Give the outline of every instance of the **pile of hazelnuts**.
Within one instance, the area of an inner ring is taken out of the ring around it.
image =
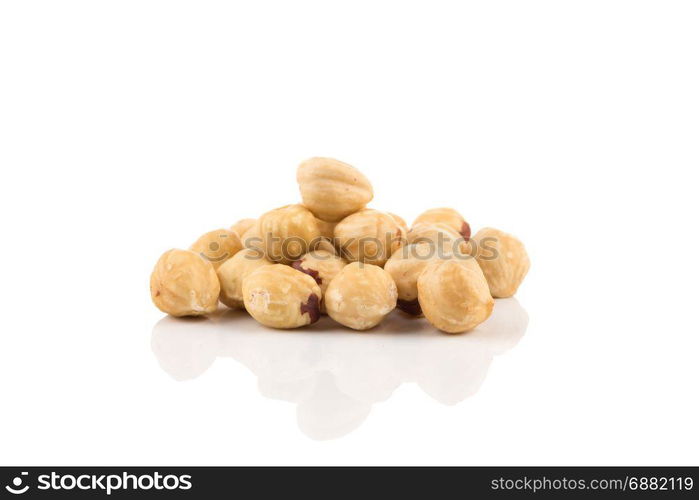
[[[529,269],[529,259],[523,244],[513,236],[493,228],[485,228],[472,235],[469,223],[453,208],[437,208],[428,210],[418,216],[411,227],[398,215],[365,207],[373,199],[373,189],[367,178],[353,166],[334,159],[316,157],[303,162],[297,169],[297,178],[303,203],[276,208],[255,219],[242,219],[229,228],[204,233],[188,250],[171,249],[160,257],[151,276],[150,289],[153,302],[162,311],[174,316],[200,316],[216,312],[219,301],[232,309],[244,309],[261,324],[274,328],[291,329],[314,323],[325,313],[342,325],[357,330],[366,330],[376,326],[396,308],[411,316],[424,317],[440,331],[455,333],[471,330],[491,315],[495,299],[514,295]]]

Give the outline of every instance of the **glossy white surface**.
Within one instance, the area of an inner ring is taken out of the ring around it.
[[[697,182],[699,122],[699,4],[687,1],[315,2],[122,1],[0,2],[0,211],[2,218],[0,297],[0,464],[699,464],[699,376]],[[240,314],[227,313],[210,320],[181,322],[165,318],[150,302],[147,279],[159,255],[170,247],[187,247],[204,232],[297,200],[296,164],[311,155],[332,155],[363,170],[377,193],[371,205],[403,216],[409,223],[427,207],[454,206],[478,229],[494,225],[523,239],[533,265],[514,302],[499,301],[493,320],[470,334],[450,338],[396,313],[377,331],[356,333],[329,326],[328,319],[308,330],[281,332],[262,329]]]

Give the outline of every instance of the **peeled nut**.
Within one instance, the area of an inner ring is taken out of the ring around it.
[[[356,262],[347,265],[340,272],[329,284],[324,299],[328,314],[336,321],[350,328],[357,330],[367,330],[377,325],[396,307],[397,295],[397,288],[389,273],[377,266]]]
[[[265,258],[263,253],[259,250],[254,248],[246,248],[235,254],[236,255],[222,264],[216,271],[220,285],[220,294],[219,298],[222,303],[233,309],[240,309],[244,308],[242,285],[245,278],[251,273],[260,267],[272,265],[270,261]]]
[[[316,217],[329,222],[336,222],[364,207],[373,197],[373,189],[367,178],[358,170],[350,165],[334,159],[328,158],[315,157],[305,161],[297,169],[297,179],[304,205],[310,209]]]
[[[474,235],[473,239],[478,247],[477,260],[487,280],[492,296],[500,298],[509,297],[515,294],[519,286],[528,272],[530,265],[530,261],[524,245],[515,237],[502,231],[492,228],[483,228]]]
[[[219,284],[217,276],[211,263],[193,251],[173,249],[166,252],[160,257],[151,275],[150,282],[151,297],[155,305],[162,311],[173,316],[198,316],[215,312],[218,306]]]
[[[246,310],[259,322],[266,326],[283,329],[296,328],[316,322],[319,318],[320,312],[321,289],[312,277],[287,266],[278,264],[261,267],[249,274],[243,281],[242,291]]]
[[[208,232],[200,237],[189,249],[195,252],[205,259],[211,262],[215,270],[224,262],[233,256],[242,249],[242,244],[239,237],[235,232],[224,229],[220,229]]]
[[[407,237],[407,235],[409,231],[409,229],[405,220],[401,217],[395,214],[388,212],[389,215],[394,219],[401,229],[403,238]]]
[[[424,223],[431,224],[442,224],[448,227],[462,236],[467,242],[471,235],[471,228],[467,221],[462,217],[460,213],[453,209],[449,208],[436,208],[425,211],[417,217],[413,223],[413,226]]]
[[[321,238],[317,245],[316,244],[316,249],[325,250],[337,255],[337,251],[334,245],[334,229],[338,223],[334,222],[329,222],[316,218],[317,223],[321,234]]]
[[[487,319],[491,314],[494,303],[489,291],[487,282],[475,259],[470,257],[465,259],[435,260],[427,265],[418,279],[418,295],[419,303],[425,316],[430,323],[437,328],[448,333],[458,333],[470,330]]]
[[[452,258],[453,254],[450,253],[447,244],[442,252],[438,251],[435,243],[425,241],[404,246],[392,254],[391,258],[386,262],[384,269],[391,275],[397,286],[398,296],[397,307],[406,313],[416,316],[423,315],[418,299],[417,281],[420,275],[428,264],[434,260]]]
[[[292,263],[292,267],[297,270],[307,274],[312,277],[321,288],[324,297],[328,286],[331,281],[347,264],[344,260],[336,255],[332,252],[325,250],[320,249],[310,252],[297,261]],[[325,313],[325,306],[324,301],[321,301],[321,312]]]
[[[349,261],[353,262],[357,261],[382,267],[394,251],[400,246],[404,236],[399,225],[391,215],[372,209],[364,209],[347,217],[337,224],[334,234],[336,243],[339,247],[343,256]]]
[[[240,237],[242,238],[246,231],[255,225],[257,219],[248,218],[244,218],[246,219],[241,219],[231,226],[230,230],[236,233]]]
[[[320,239],[320,230],[313,214],[303,206],[298,204],[284,206],[265,213],[258,220],[254,230],[261,240],[261,248],[263,248],[268,259],[283,264],[288,264],[296,260],[315,247]]]
[[[465,241],[461,234],[457,232],[447,225],[442,223],[418,223],[412,227],[407,236],[407,243],[410,244],[421,242],[432,242],[442,247],[450,249],[450,252],[459,252],[465,254],[472,254],[472,246],[469,241]]]

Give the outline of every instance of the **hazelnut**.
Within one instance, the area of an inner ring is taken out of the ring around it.
[[[242,288],[242,284],[245,278],[251,273],[260,267],[272,264],[259,249],[251,248],[246,248],[235,254],[235,256],[229,259],[218,268],[216,272],[220,283],[220,301],[227,306],[234,309],[240,309],[244,308]]]
[[[243,281],[242,290],[245,308],[257,321],[266,326],[284,329],[296,328],[316,322],[319,318],[320,312],[321,289],[312,277],[287,266],[279,264],[260,267],[248,275]]]
[[[297,172],[297,179],[304,205],[312,211],[315,216],[325,221],[336,222],[364,207],[373,197],[373,189],[367,178],[358,170],[350,165],[334,159],[316,157],[305,161],[299,165]]]
[[[400,227],[393,217],[386,213],[371,209],[364,209],[347,217],[337,224],[335,228],[335,242],[339,247],[342,255],[349,261],[353,262],[357,261],[382,267],[391,255],[401,244],[403,235]]]
[[[397,299],[397,288],[390,274],[378,266],[354,262],[344,267],[330,283],[327,288],[324,300],[328,314],[336,321],[350,328],[357,330],[364,330],[372,328],[378,324],[395,308]]]
[[[337,251],[334,245],[334,229],[338,223],[334,222],[329,222],[316,218],[317,223],[321,234],[321,238],[317,245],[316,244],[316,249],[323,250],[330,252],[337,255]]]
[[[529,270],[530,261],[524,246],[516,237],[494,228],[483,228],[474,235],[473,240],[477,244],[478,250],[476,257],[488,283],[490,291],[493,297],[504,298],[513,296]]]
[[[347,264],[344,260],[328,250],[317,249],[305,255],[299,260],[292,263],[292,267],[297,270],[305,273],[312,277],[321,288],[322,293],[324,298],[328,285],[331,281]],[[324,301],[321,301],[321,312],[326,313]]]
[[[487,319],[491,314],[494,303],[489,291],[487,282],[475,259],[470,257],[466,259],[435,260],[429,263],[418,278],[418,300],[424,314],[428,321],[437,328],[448,333],[458,333],[470,330]]]
[[[231,226],[230,230],[236,233],[240,237],[242,238],[246,231],[255,225],[257,219],[248,218],[244,218],[246,219],[241,219]]]
[[[401,229],[403,238],[406,238],[409,231],[408,225],[407,224],[405,220],[401,217],[395,214],[388,212],[389,215],[394,219]]]
[[[413,223],[413,226],[424,223],[431,224],[436,223],[445,225],[462,236],[467,242],[471,235],[471,228],[467,221],[462,217],[460,213],[453,209],[449,208],[436,208],[425,211],[417,217]]]
[[[152,300],[158,309],[173,316],[198,316],[215,312],[218,306],[219,284],[217,277],[211,262],[192,251],[173,249],[164,253],[158,261],[151,275],[150,282],[150,288]]]
[[[418,223],[411,228],[406,239],[408,244],[423,242],[432,242],[442,248],[449,248],[449,252],[459,252],[465,254],[472,254],[472,246],[469,241],[465,241],[461,234],[457,232],[445,224],[441,223]]]
[[[435,259],[445,259],[453,257],[446,245],[443,252],[438,252],[436,246],[433,242],[424,241],[404,246],[393,253],[391,257],[386,263],[384,268],[391,276],[396,283],[398,294],[397,307],[406,313],[416,316],[423,315],[418,300],[418,293],[417,284],[418,278],[426,266]]]
[[[190,250],[197,253],[205,259],[210,261],[215,270],[224,262],[233,256],[242,249],[242,244],[239,237],[235,232],[225,229],[220,229],[208,232],[200,237],[196,242],[191,245]]]
[[[320,232],[316,219],[310,211],[303,206],[297,204],[284,206],[265,213],[258,220],[254,230],[261,239],[261,245],[268,259],[283,264],[288,264],[299,258],[313,248],[318,242],[320,238]]]

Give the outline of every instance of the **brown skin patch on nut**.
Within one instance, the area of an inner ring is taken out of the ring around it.
[[[310,325],[318,321],[320,317],[320,302],[319,297],[315,294],[310,294],[306,303],[302,303],[300,307],[301,314],[308,313],[310,320]]]
[[[312,269],[306,269],[302,267],[302,260],[296,260],[291,265],[293,268],[310,276],[315,280],[318,285],[322,285],[322,279],[319,275],[319,271]]]
[[[418,316],[422,315],[422,310],[420,305],[418,299],[411,300],[407,300],[397,299],[397,307],[404,312],[411,315]]]
[[[459,232],[463,237],[465,241],[469,241],[471,234],[471,229],[469,224],[465,221],[464,221],[461,228]]]

